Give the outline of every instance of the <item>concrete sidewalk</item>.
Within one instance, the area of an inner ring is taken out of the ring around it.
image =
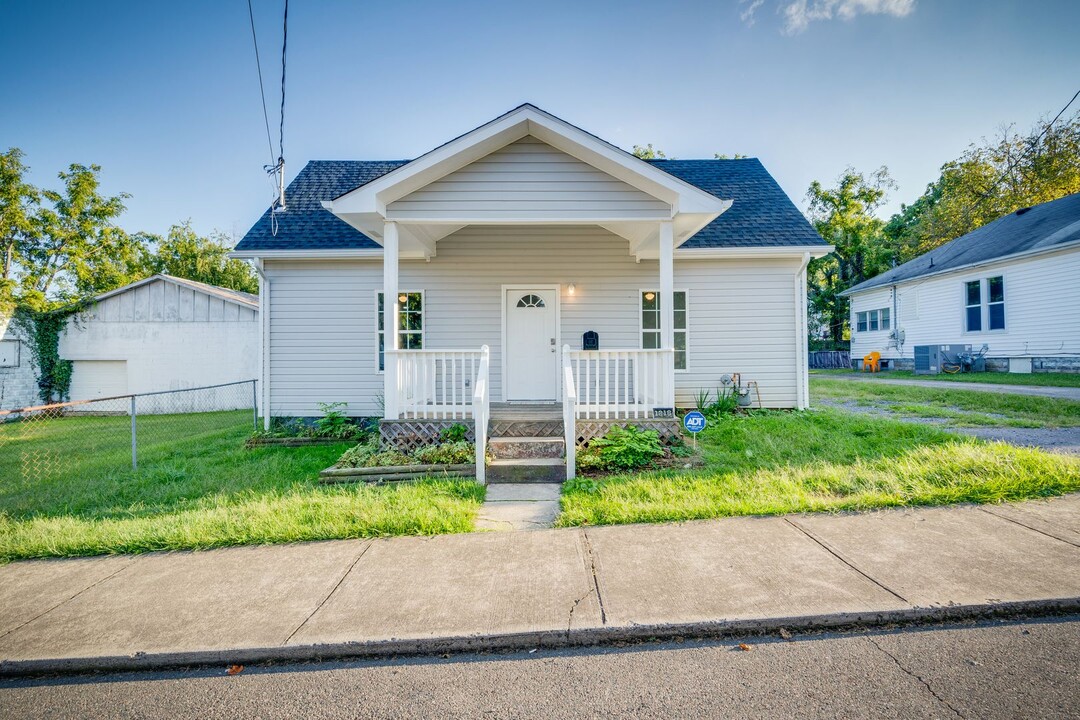
[[[848,374],[825,374],[819,375],[811,374],[811,378],[815,378],[896,385],[903,385],[951,390],[962,390],[1024,395],[1080,401],[1080,388],[1074,387],[1019,385],[938,380],[924,380],[881,377],[882,374],[858,373]]]
[[[230,663],[593,643],[610,640],[879,623],[1003,612],[1080,609],[1080,494],[1052,500],[1000,506],[935,508],[854,514],[729,519],[668,525],[643,525],[317,543],[89,559],[18,562],[0,568],[0,674],[157,668],[183,664]]]

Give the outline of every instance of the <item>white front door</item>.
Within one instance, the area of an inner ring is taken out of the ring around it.
[[[556,401],[558,354],[556,333],[557,303],[557,289],[508,289],[504,296],[506,324],[505,350],[506,356],[505,399],[509,401]]]

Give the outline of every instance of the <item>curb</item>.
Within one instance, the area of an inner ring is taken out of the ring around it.
[[[640,642],[687,638],[717,638],[775,633],[782,629],[791,631],[839,630],[975,619],[1023,617],[1080,612],[1080,597],[1016,601],[984,604],[917,607],[895,610],[666,624],[595,627],[564,631],[530,631],[512,634],[434,637],[404,640],[367,641],[225,650],[207,650],[170,653],[136,653],[132,655],[28,660],[0,660],[0,678],[116,672],[153,671],[193,667],[387,658],[391,657],[531,649],[538,648],[550,649],[593,646],[618,642]]]

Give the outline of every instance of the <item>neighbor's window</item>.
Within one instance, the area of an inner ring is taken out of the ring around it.
[[[987,325],[989,330],[1001,330],[1005,329],[1004,285],[1002,276],[997,276],[987,279]]]
[[[659,349],[661,346],[660,293],[654,290],[647,290],[641,292],[641,321],[642,335],[641,348],[646,349]],[[688,324],[687,291],[674,291],[674,324],[675,370],[687,370],[687,346]]]
[[[982,331],[981,281],[972,281],[965,284],[965,296],[966,330],[970,332]]]
[[[876,331],[883,330],[889,330],[891,321],[890,310],[887,308],[875,310],[858,312],[856,315],[856,332]]]
[[[399,345],[401,349],[422,349],[423,341],[423,292],[400,292],[399,297]],[[378,371],[384,370],[385,329],[384,316],[384,294],[380,291],[377,295],[377,319]]]

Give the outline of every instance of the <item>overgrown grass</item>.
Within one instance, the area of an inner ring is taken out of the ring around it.
[[[831,379],[819,376],[811,378],[811,398],[854,402],[862,406],[877,407],[902,416],[946,419],[949,424],[959,426],[1001,426],[1043,428],[1080,426],[1080,402],[1068,400],[1012,394],[905,385],[880,384]]]
[[[317,484],[318,472],[334,463],[349,444],[292,448],[262,447],[248,450],[241,447],[251,428],[237,412],[181,416],[143,416],[138,419],[140,435],[139,471],[130,469],[129,417],[85,417],[0,425],[0,561],[24,558],[209,548],[221,546],[409,534],[429,534],[471,531],[484,492],[474,481],[435,480],[389,486],[350,485],[328,486]]]
[[[858,374],[863,377],[879,379],[910,379],[979,384],[999,384],[1056,387],[1080,387],[1080,373],[1044,373],[1018,374],[1002,372],[967,373],[928,375],[915,375],[913,371],[905,370],[890,370],[877,373],[856,373],[850,370],[841,369],[839,370],[812,370],[810,375],[831,375]]]
[[[699,435],[706,468],[691,473],[661,472],[604,478],[591,487],[564,490],[559,526],[568,526],[669,521],[809,511],[862,510],[895,506],[934,505],[962,502],[988,503],[1049,496],[1080,490],[1080,459],[957,436],[929,426],[856,416],[832,409],[798,413],[758,412],[721,420]]]

